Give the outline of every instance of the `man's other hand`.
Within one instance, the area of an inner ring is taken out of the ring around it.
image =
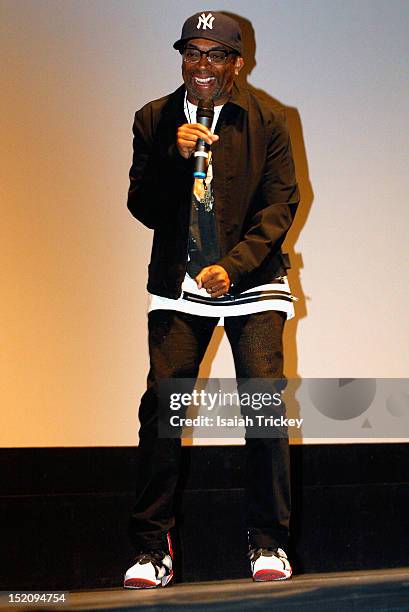
[[[230,280],[227,272],[222,266],[216,265],[212,265],[202,269],[196,277],[195,280],[199,289],[203,287],[209,293],[212,298],[217,298],[227,293],[230,287]]]
[[[196,143],[199,138],[203,140],[210,145],[217,141],[219,137],[215,135],[206,127],[200,124],[192,124],[186,123],[179,127],[177,131],[177,147],[180,155],[187,159],[190,157],[196,146]]]

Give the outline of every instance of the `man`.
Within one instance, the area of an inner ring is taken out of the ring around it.
[[[237,87],[233,80],[243,67],[241,31],[234,20],[220,13],[197,13],[185,21],[181,37],[173,46],[182,54],[182,72],[184,84],[173,93],[146,105],[136,113],[134,125],[134,152],[127,206],[132,214],[154,232],[148,284],[150,303],[148,316],[150,363],[147,390],[141,401],[136,505],[130,522],[130,536],[138,555],[125,576],[124,587],[145,588],[167,585],[172,577],[172,553],[169,532],[174,525],[173,499],[179,472],[180,440],[158,436],[158,384],[161,379],[182,378],[195,379],[215,327],[221,317],[231,345],[238,379],[283,377],[282,336],[285,318],[293,316],[292,298],[285,271],[290,266],[280,247],[292,222],[299,200],[289,138],[279,110],[273,112],[250,93]],[[286,579],[292,575],[286,553],[290,508],[288,440],[285,436],[273,438],[246,438],[247,474],[247,519],[251,567],[254,580]],[[206,178],[193,180],[193,153],[199,138],[212,147]],[[199,101],[211,98],[214,104],[214,120],[210,129],[196,122],[196,112]]]

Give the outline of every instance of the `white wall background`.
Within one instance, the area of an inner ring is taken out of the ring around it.
[[[0,446],[68,446],[133,445],[137,440],[137,408],[147,372],[145,286],[151,234],[132,218],[125,207],[131,151],[131,129],[134,111],[147,101],[174,90],[181,83],[179,54],[171,48],[186,17],[199,10],[228,10],[248,19],[255,30],[255,64],[247,82],[287,106],[303,199],[297,224],[287,243],[295,265],[291,279],[298,302],[296,320],[287,324],[287,375],[307,377],[406,377],[408,370],[408,127],[409,3],[405,0],[296,0],[220,1],[216,8],[196,2],[101,0],[0,0],[0,50],[3,64],[0,123],[0,174],[2,269],[1,331]],[[224,339],[213,344],[203,372],[222,377],[235,376],[229,350]]]

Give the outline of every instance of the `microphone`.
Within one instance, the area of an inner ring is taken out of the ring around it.
[[[210,145],[201,139],[197,139],[194,155],[194,170],[193,174],[194,178],[205,179],[207,172],[207,162],[209,155]],[[213,121],[214,113],[214,104],[211,98],[203,100],[199,100],[196,116],[196,122],[210,129]]]

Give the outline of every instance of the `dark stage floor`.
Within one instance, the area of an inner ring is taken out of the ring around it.
[[[41,606],[41,610],[134,610],[152,612],[161,611],[185,611],[200,612],[207,610],[218,612],[263,610],[296,611],[304,612],[315,611],[331,612],[348,611],[370,612],[375,611],[409,611],[409,568],[397,569],[294,576],[290,581],[267,583],[254,583],[249,579],[200,583],[179,584],[162,589],[139,591],[116,589],[69,592],[69,600],[66,604]],[[0,601],[0,610],[19,610],[40,609],[32,605],[7,605],[7,596],[3,590]]]

